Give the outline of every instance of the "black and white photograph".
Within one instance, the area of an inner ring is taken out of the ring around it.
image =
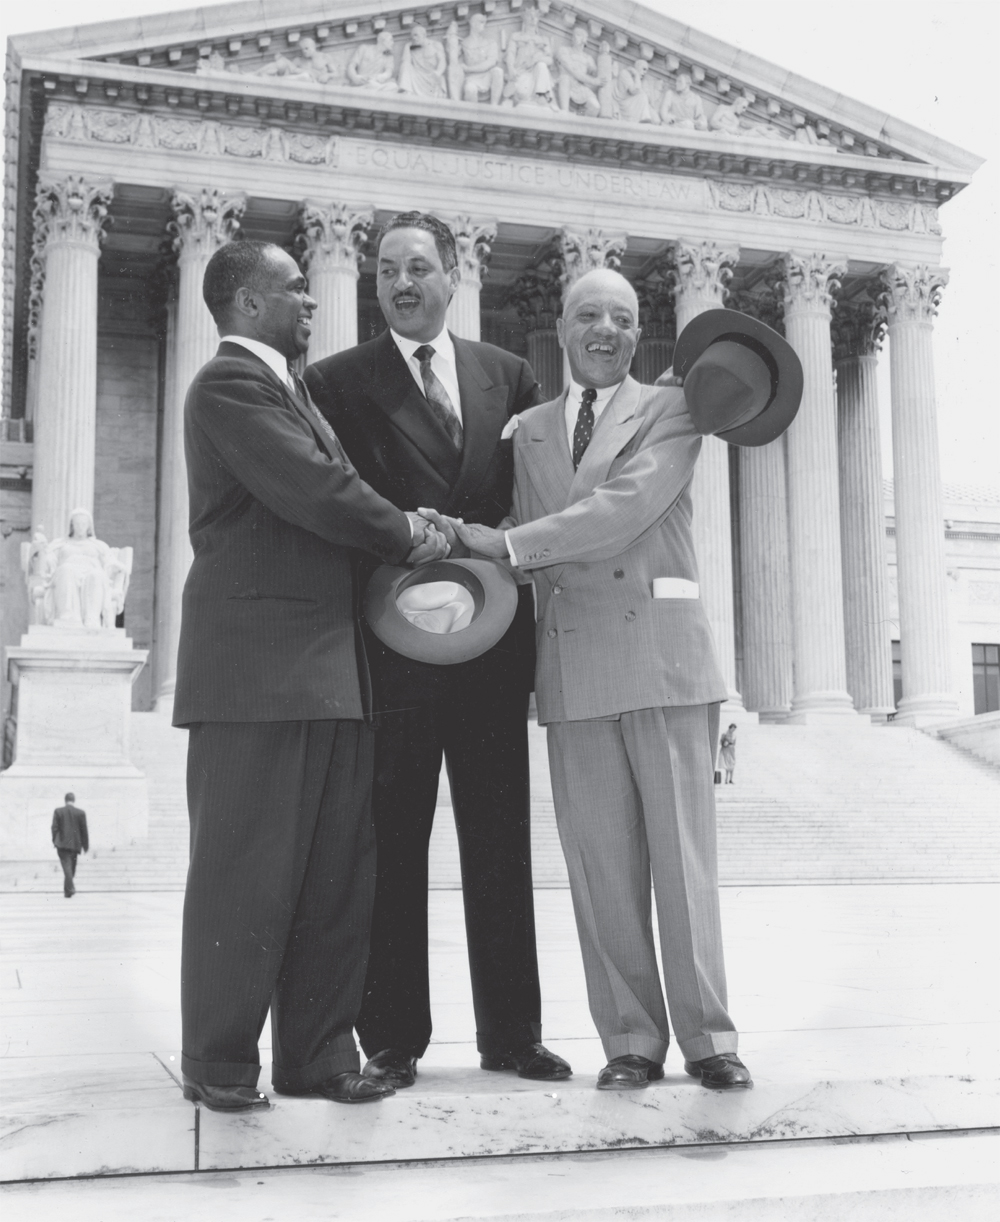
[[[1000,395],[997,388],[1000,111],[992,101],[1000,11],[988,0],[475,0],[415,6],[383,0],[37,0],[0,17],[6,52],[0,449],[0,1206],[13,1222],[917,1222],[988,1222],[1000,1209]]]

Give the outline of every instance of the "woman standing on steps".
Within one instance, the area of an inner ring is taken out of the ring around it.
[[[725,771],[724,784],[733,784],[733,774],[735,766],[735,751],[737,726],[733,723],[727,728],[720,741],[720,764]]]

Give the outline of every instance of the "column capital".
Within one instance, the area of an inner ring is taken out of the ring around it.
[[[370,229],[374,220],[373,207],[358,207],[342,202],[319,202],[307,200],[301,204],[299,219],[300,230],[297,241],[306,271],[327,270],[342,270],[357,276]]]
[[[661,339],[674,341],[676,337],[676,316],[673,286],[673,278],[671,270],[661,264],[657,266],[647,275],[635,281],[633,286],[637,295],[639,307],[639,319],[643,340]]]
[[[493,220],[475,221],[470,215],[460,214],[454,217],[444,218],[455,239],[458,263],[462,282],[473,282],[478,288],[492,253],[491,247],[497,236],[497,222]]]
[[[930,324],[937,313],[944,287],[948,284],[949,276],[947,269],[925,265],[916,265],[897,263],[891,265],[882,272],[881,279],[884,290],[879,298],[879,304],[883,307],[887,324],[891,328],[896,324],[906,322],[921,322]]]
[[[211,256],[218,248],[233,238],[239,227],[239,222],[246,206],[246,196],[242,193],[229,193],[213,188],[202,188],[198,195],[177,190],[173,194],[171,205],[175,219],[168,223],[167,230],[172,239],[172,248],[177,254],[180,262]]]
[[[786,252],[782,257],[784,276],[784,307],[786,315],[793,312],[817,312],[829,314],[833,299],[833,294],[839,287],[839,278],[846,274],[846,264],[837,261],[821,252]]]
[[[833,342],[833,358],[835,363],[863,356],[873,356],[881,350],[886,324],[884,310],[874,301],[867,298],[853,301],[838,301],[831,320],[831,331]]]
[[[598,227],[579,231],[564,226],[560,231],[557,241],[563,262],[562,283],[567,288],[588,271],[604,268],[619,270],[628,239],[625,233],[607,233]]]
[[[686,298],[699,298],[707,300],[706,308],[721,307],[727,295],[727,286],[733,275],[733,266],[739,259],[739,246],[734,243],[718,243],[712,240],[692,241],[680,238],[673,245],[673,294],[676,302]]]

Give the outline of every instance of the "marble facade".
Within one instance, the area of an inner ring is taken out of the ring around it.
[[[883,333],[888,331],[897,483],[896,554],[905,687],[899,720],[937,721],[957,711],[947,624],[932,364],[932,320],[945,282],[938,208],[967,183],[980,161],[963,150],[710,39],[640,7],[610,20],[605,5],[493,0],[400,11],[353,0],[276,0],[265,16],[251,3],[14,38],[9,88],[4,431],[24,451],[23,512],[35,527],[67,497],[99,513],[116,501],[102,467],[100,352],[118,346],[120,375],[134,373],[131,350],[146,345],[139,401],[118,411],[121,430],[159,419],[153,453],[143,440],[141,479],[114,505],[119,544],[140,544],[129,532],[133,520],[156,552],[134,594],[138,643],[152,651],[145,702],[171,704],[181,588],[189,561],[180,421],[186,385],[217,339],[198,287],[211,251],[236,233],[273,240],[300,255],[319,303],[311,360],[353,344],[376,327],[370,240],[386,217],[407,207],[435,211],[454,226],[463,276],[449,317],[456,334],[498,342],[528,356],[547,393],[559,393],[565,374],[553,327],[566,286],[587,266],[618,266],[640,292],[644,331],[633,372],[649,382],[668,364],[676,331],[701,310],[728,304],[783,327],[805,364],[807,396],[787,439],[734,459],[720,442],[706,441],[693,490],[704,594],[732,699],[774,721],[887,716],[890,635],[871,623],[886,598],[873,374]],[[847,341],[841,321],[865,316],[872,338]]]

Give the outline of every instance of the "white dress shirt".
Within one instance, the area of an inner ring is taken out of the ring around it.
[[[447,392],[459,421],[463,422],[454,345],[446,328],[429,344],[435,349],[431,362],[431,368],[442,384]],[[420,362],[413,356],[417,349],[423,346],[423,342],[409,339],[400,335],[390,328],[391,333],[421,394],[426,393],[420,369]]]
[[[564,409],[567,440],[569,451],[572,457],[574,436],[584,388],[572,378],[566,395]],[[602,413],[622,383],[618,383],[608,387],[597,389],[593,407],[595,428]],[[513,566],[518,567],[518,562],[509,535],[509,531],[504,532],[509,557]],[[504,431],[505,436],[512,436],[516,423],[513,428]],[[516,422],[517,416],[512,420]]]
[[[288,363],[285,356],[272,347],[254,339],[236,335],[226,335],[219,341],[238,344],[243,346],[266,363],[272,370],[283,384],[287,386],[295,393],[294,384],[289,374]]]

